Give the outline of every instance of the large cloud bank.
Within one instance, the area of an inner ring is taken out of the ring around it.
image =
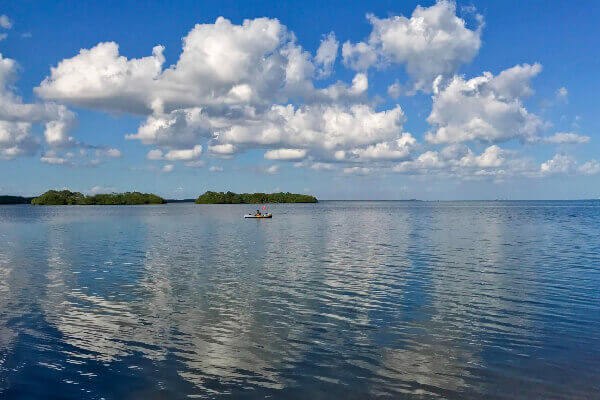
[[[127,138],[148,147],[147,159],[200,167],[206,157],[234,158],[240,153],[252,150],[264,151],[264,159],[276,163],[288,162],[317,171],[336,171],[360,176],[382,171],[414,175],[446,175],[470,179],[490,177],[496,179],[516,175],[541,177],[561,173],[597,174],[596,160],[579,164],[559,152],[555,158],[539,163],[517,151],[502,149],[503,143],[513,141],[525,146],[563,146],[590,142],[590,138],[574,132],[547,133],[552,124],[527,109],[526,100],[534,94],[534,79],[542,73],[542,66],[534,62],[518,64],[497,73],[485,72],[472,78],[460,74],[461,67],[473,61],[482,46],[483,16],[472,13],[472,23],[457,15],[455,3],[442,0],[430,7],[417,7],[410,17],[398,15],[385,18],[366,16],[373,29],[367,38],[355,43],[347,41],[341,46],[334,32],[324,34],[313,56],[299,44],[293,32],[276,19],[262,18],[247,20],[238,25],[221,16],[213,23],[195,25],[182,40],[182,52],[173,65],[166,65],[163,46],[157,45],[142,58],[127,58],[115,42],[101,42],[57,63],[35,91],[41,102],[25,105],[10,89],[16,73],[12,60],[0,58],[0,157],[8,159],[37,152],[42,144],[31,132],[31,124],[44,124],[45,162],[62,165],[66,148],[85,147],[68,134],[76,119],[67,106],[140,116],[142,122]],[[406,113],[399,104],[384,103],[369,86],[369,75],[383,73],[392,66],[403,68],[407,77],[403,83],[392,75],[388,92],[394,99],[404,94],[432,97],[432,104],[423,138],[405,131]],[[323,79],[335,76],[336,67],[352,69],[353,79],[322,85]],[[122,156],[118,149],[99,149],[96,154],[105,158]]]

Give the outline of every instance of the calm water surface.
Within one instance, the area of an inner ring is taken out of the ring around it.
[[[323,202],[317,205],[276,205],[273,220],[244,220],[240,216],[256,207],[182,204],[159,206],[79,206],[64,207],[0,206],[0,399],[22,399],[289,398],[293,399],[440,398],[504,399],[521,398],[567,399],[600,398],[600,202]]]

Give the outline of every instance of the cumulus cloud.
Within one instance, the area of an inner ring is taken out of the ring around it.
[[[154,46],[151,56],[131,60],[119,54],[118,45],[113,42],[101,43],[90,49],[84,49],[75,57],[61,61],[37,89],[37,93],[42,97],[96,109],[140,114],[161,113],[168,115],[173,111],[202,105],[206,108],[215,107],[217,113],[225,104],[231,107],[241,104],[263,105],[271,99],[279,87],[284,86],[287,80],[300,79],[303,70],[297,63],[292,65],[293,49],[290,36],[284,26],[274,19],[262,18],[244,21],[243,25],[235,25],[225,18],[219,17],[214,24],[198,24],[183,39],[183,50],[177,64],[163,70],[164,59],[162,46]]]
[[[541,139],[542,142],[552,144],[582,144],[590,142],[590,137],[581,135],[571,132],[558,132],[553,135],[548,137],[546,137]]]
[[[57,156],[50,154],[44,154],[40,159],[40,161],[47,164],[56,165],[64,165],[69,163],[67,159],[63,157]]]
[[[20,156],[29,156],[33,155],[39,150],[40,146],[39,141],[31,133],[31,124],[26,122],[13,122],[0,120],[0,159],[7,160],[11,160]]]
[[[336,169],[334,164],[321,162],[315,162],[317,163],[312,163],[309,168],[316,171],[328,171]]]
[[[185,35],[180,55],[173,65],[165,65],[164,48],[157,44],[145,57],[129,58],[121,54],[117,42],[100,43],[58,63],[34,91],[46,102],[29,106],[13,99],[5,104],[0,100],[0,119],[8,123],[44,123],[46,144],[54,151],[45,153],[46,162],[70,161],[63,150],[79,145],[68,134],[75,117],[62,103],[114,113],[139,115],[142,121],[137,129],[125,137],[151,147],[146,158],[168,162],[161,170],[172,171],[177,161],[188,167],[205,166],[204,157],[230,158],[252,149],[262,149],[266,160],[293,161],[297,167],[362,175],[389,169],[408,174],[436,173],[462,177],[477,176],[543,175],[540,165],[496,145],[515,138],[525,143],[587,143],[590,137],[566,132],[544,137],[540,133],[549,125],[524,107],[524,99],[534,94],[531,82],[543,69],[539,64],[518,64],[495,75],[488,72],[470,79],[457,75],[461,66],[474,58],[480,49],[483,18],[476,14],[477,26],[473,27],[457,16],[454,3],[443,0],[430,7],[417,7],[410,17],[396,16],[381,18],[368,15],[373,30],[363,42],[343,44],[341,54],[344,64],[357,71],[351,82],[342,81],[320,86],[314,83],[332,74],[340,44],[333,32],[323,36],[314,56],[298,44],[294,34],[277,20],[266,18],[249,19],[238,25],[220,16],[214,23],[198,24]],[[400,105],[384,107],[379,97],[370,99],[367,70],[372,67],[380,69],[392,64],[404,66],[409,82],[394,81],[387,93],[395,99],[403,94],[432,93],[432,110],[426,121],[432,126],[425,136],[427,143],[419,145],[412,134],[402,131],[406,118]],[[36,140],[28,142],[30,125],[20,125],[21,134],[13,127],[10,135],[0,133],[0,154],[7,159],[20,145],[23,152],[36,151]],[[0,83],[6,89],[13,78],[0,64]],[[580,166],[573,164],[571,171],[594,171],[597,166],[593,160]],[[479,154],[466,147],[467,142],[483,142],[487,147]],[[278,173],[279,165],[255,167],[261,173]],[[544,168],[550,171],[559,169],[551,159]]]
[[[294,161],[303,159],[306,155],[306,150],[302,149],[279,149],[267,151],[264,155],[265,159],[273,160]]]
[[[209,145],[208,150],[209,148],[209,152],[213,154],[226,156],[234,154],[236,152],[236,148],[232,144],[228,143],[224,144],[219,144]]]
[[[428,151],[421,154],[416,159],[402,162],[393,167],[393,171],[404,174],[413,175],[426,175],[452,177],[460,179],[481,179],[490,178],[498,180],[510,176],[524,176],[533,177],[539,174],[536,168],[540,168],[532,160],[520,157],[514,152],[503,149],[496,145],[489,146],[482,153],[477,154],[464,144],[452,144],[439,151]]]
[[[119,149],[113,148],[101,148],[103,149],[99,149],[95,150],[95,153],[96,157],[113,158],[120,158],[122,157],[122,153]]]
[[[531,79],[541,72],[541,64],[522,64],[501,72],[497,77],[486,71],[482,76],[467,80],[457,75],[445,86],[438,79],[434,85],[433,108],[427,120],[435,129],[427,134],[426,140],[432,143],[456,143],[476,140],[484,142],[501,142],[516,138],[526,141],[535,141],[544,124],[540,118],[526,110],[521,100],[533,92],[530,86]]]
[[[29,156],[35,154],[41,146],[38,138],[31,132],[35,124],[43,125],[45,142],[52,148],[62,148],[69,147],[76,142],[68,133],[74,124],[75,115],[64,106],[52,103],[24,103],[20,97],[14,92],[14,84],[18,77],[18,64],[14,60],[4,57],[0,53],[0,157],[4,159],[12,159],[19,156]]]
[[[578,167],[578,172],[584,175],[593,175],[600,174],[600,163],[596,160],[594,159],[589,161]]]
[[[188,161],[193,160],[197,158],[201,155],[203,149],[201,145],[196,145],[191,149],[171,150],[164,155],[164,159],[171,161]]]
[[[321,40],[320,45],[314,58],[315,62],[319,67],[318,72],[319,77],[325,77],[330,75],[333,69],[333,66],[337,57],[338,47],[339,49],[339,43],[336,39],[335,34],[332,32],[325,37]]]
[[[542,174],[562,174],[571,172],[575,166],[576,162],[572,157],[566,155],[556,154],[553,158],[541,164],[540,169]]]
[[[342,48],[343,62],[351,68],[362,71],[374,65],[384,65],[388,63],[402,64],[413,81],[415,89],[430,91],[431,85],[438,75],[451,76],[455,74],[461,65],[471,61],[478,52],[481,45],[482,22],[476,29],[468,29],[464,20],[456,16],[455,2],[441,1],[430,7],[417,6],[411,17],[397,16],[381,19],[371,15],[367,17],[373,28],[366,42],[353,43],[345,42]]]
[[[374,111],[370,106],[358,104],[350,107],[336,106],[304,106],[296,109],[293,105],[281,106],[273,106],[263,120],[252,122],[242,125],[235,125],[226,131],[220,132],[219,140],[236,145],[265,146],[279,145],[288,148],[308,148],[327,153],[331,153],[341,149],[349,149],[359,146],[366,146],[383,141],[393,140],[399,136],[404,118],[404,114],[399,106],[393,109],[379,112]]]
[[[163,151],[159,149],[150,150],[147,154],[146,158],[149,160],[157,160],[180,161],[189,161],[196,160],[202,154],[203,148],[201,145],[197,145],[192,148],[188,149],[174,149],[163,153]]]
[[[400,107],[379,111],[364,102],[369,80],[365,74],[357,72],[350,85],[340,81],[324,88],[316,89],[311,81],[318,75],[327,75],[335,62],[338,44],[333,32],[324,37],[314,58],[296,44],[294,35],[277,20],[265,18],[244,21],[242,25],[235,25],[223,18],[218,18],[214,24],[198,24],[183,38],[183,50],[176,64],[164,69],[163,47],[156,45],[151,56],[131,60],[119,54],[118,45],[113,42],[101,43],[57,64],[36,90],[41,97],[79,106],[107,111],[145,115],[146,119],[135,132],[125,137],[156,147],[147,157],[172,161],[187,160],[200,154],[189,150],[204,142],[208,155],[226,157],[251,148],[268,148],[267,157],[283,159],[286,150],[295,149],[304,157],[310,155],[325,159],[337,150],[350,150],[399,139],[404,116]],[[297,107],[289,102],[294,98],[303,104]]]
[[[355,166],[353,167],[348,167],[343,169],[343,173],[345,174],[352,175],[368,175],[372,173],[373,169],[367,167],[363,167]]]
[[[416,139],[409,133],[402,133],[401,137],[396,140],[385,142],[381,142],[362,148],[353,150],[349,153],[361,160],[400,160],[408,158],[416,144]],[[338,155],[337,160],[343,159],[339,153]]]
[[[577,162],[573,157],[562,154],[556,154],[553,158],[541,164],[540,171],[542,175],[560,175],[571,174],[594,175],[600,173],[600,164],[597,160],[593,159],[579,166]]]

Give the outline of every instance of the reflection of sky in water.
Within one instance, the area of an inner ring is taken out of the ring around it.
[[[455,203],[325,202],[318,205],[274,205],[272,221],[241,220],[248,207],[178,205],[139,207],[0,207],[0,393],[11,398],[50,390],[68,398],[134,398],[154,396],[251,397],[287,394],[307,398],[327,396],[355,398],[408,396],[457,398],[466,397],[584,397],[597,392],[600,366],[599,225],[600,208],[597,203]]]

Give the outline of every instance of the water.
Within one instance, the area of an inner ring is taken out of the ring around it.
[[[35,399],[276,398],[313,399],[420,398],[552,399],[600,398],[600,202],[325,202],[315,205],[276,205],[273,220],[245,220],[240,217],[256,207],[182,204],[143,206],[0,207],[0,399]]]

